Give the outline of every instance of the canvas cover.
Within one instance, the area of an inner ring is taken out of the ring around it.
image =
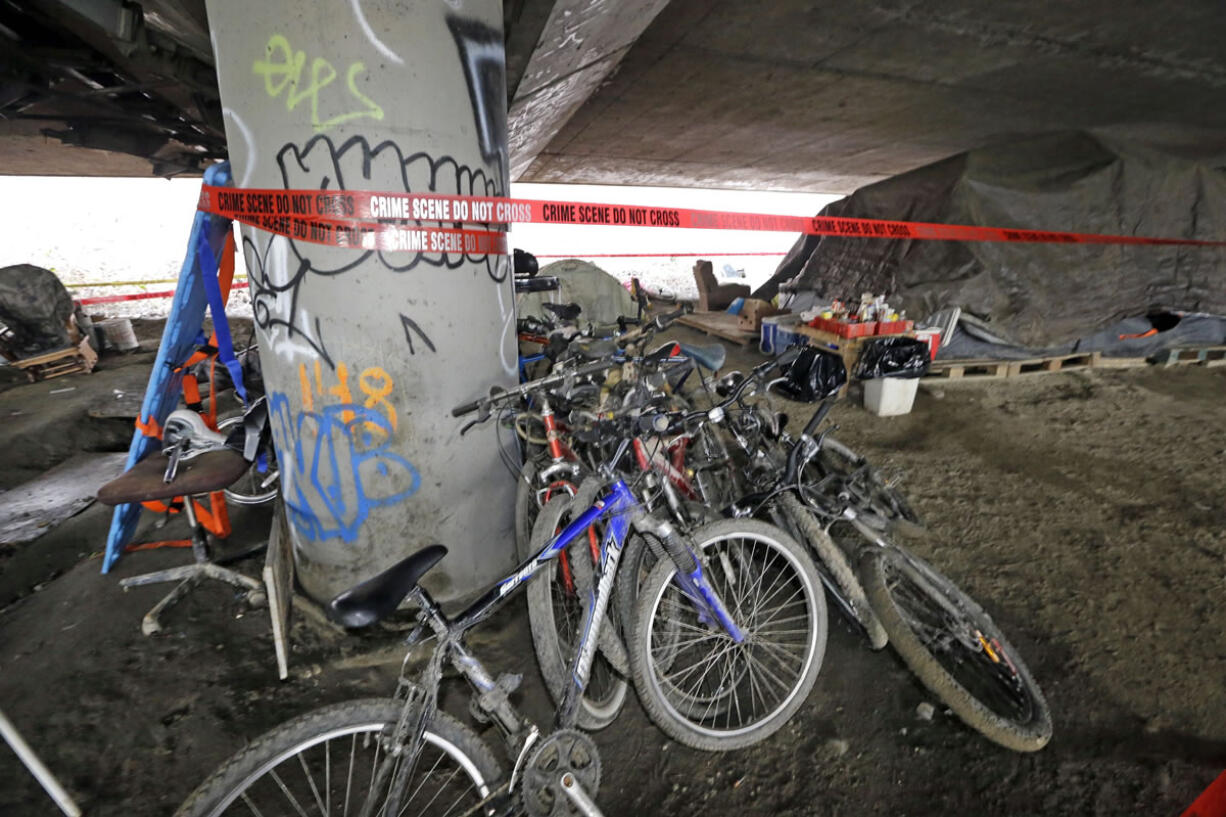
[[[67,290],[54,272],[28,263],[0,268],[0,321],[11,333],[9,345],[22,358],[63,348],[69,345],[68,322],[74,311],[73,301]]]
[[[1164,310],[1226,314],[1226,249],[1170,246],[1084,245],[882,240],[801,236],[774,274],[753,296],[770,299],[782,282],[798,277],[799,289],[815,291],[820,297],[858,300],[861,292],[885,293],[911,317],[920,318],[951,305],[985,321],[994,333],[1011,344],[1034,348],[1057,346],[1091,335],[1124,319]],[[1073,132],[1036,136],[967,152],[860,189],[823,209],[821,215],[893,219],[1031,229],[1226,240],[1226,172],[1210,163],[1181,158],[1137,142],[1096,133]]]
[[[614,277],[595,265],[578,259],[564,259],[546,265],[540,269],[539,276],[557,276],[559,283],[559,290],[522,294],[517,297],[517,310],[519,317],[547,315],[541,307],[542,302],[579,304],[583,309],[578,321],[582,327],[588,323],[603,324],[614,324],[619,316],[634,317],[638,308],[626,288]]]

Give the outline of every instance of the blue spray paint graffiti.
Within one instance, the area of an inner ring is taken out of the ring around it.
[[[286,394],[273,392],[268,400],[274,438],[281,456],[283,494],[291,522],[304,537],[315,541],[334,538],[353,543],[373,509],[398,503],[414,494],[420,486],[420,475],[410,462],[386,448],[392,437],[392,425],[383,413],[358,403],[343,403],[300,412],[293,417]]]

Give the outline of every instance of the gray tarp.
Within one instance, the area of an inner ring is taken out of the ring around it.
[[[947,345],[943,344],[938,353],[938,359],[946,360],[986,358],[1001,359],[1021,359],[1098,351],[1109,357],[1148,357],[1168,348],[1214,346],[1226,343],[1226,317],[1201,314],[1183,314],[1175,325],[1159,320],[1160,332],[1148,334],[1155,326],[1152,320],[1141,317],[1128,318],[1072,342],[1042,347],[1023,347],[1000,343],[996,340],[978,336],[974,326],[962,321]]]
[[[22,264],[0,268],[0,320],[12,333],[11,347],[22,356],[28,356],[65,347],[70,343],[67,324],[74,310],[72,298],[56,275],[49,270],[29,264]]]
[[[1125,319],[1160,310],[1226,314],[1226,248],[879,240],[801,236],[772,278],[753,295],[770,299],[780,283],[800,275],[799,286],[827,298],[858,299],[861,292],[887,293],[913,317],[921,317],[951,305],[987,321],[994,333],[1021,347],[1051,347],[1070,343]],[[1089,133],[1059,133],[974,150],[864,188],[824,208],[822,215],[861,217],[1067,231],[1226,240],[1226,172],[1114,138]]]

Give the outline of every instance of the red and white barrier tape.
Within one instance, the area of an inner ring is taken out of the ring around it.
[[[676,208],[491,197],[345,191],[249,189],[204,186],[197,208],[298,240],[352,248],[423,252],[506,253],[506,239],[496,227],[513,223],[667,227],[671,228],[794,232],[812,235],[901,240],[945,240],[1031,243],[1158,245],[1225,247],[1226,241],[1019,229],[875,219],[831,217],[807,217]],[[482,225],[480,230],[459,225]]]
[[[174,297],[175,290],[167,290],[165,291],[134,293],[109,296],[101,296],[76,299],[79,304],[86,305],[108,304],[129,301]],[[248,288],[249,284],[245,282],[236,282],[232,284],[231,290]]]

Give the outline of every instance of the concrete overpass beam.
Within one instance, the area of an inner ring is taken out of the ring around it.
[[[623,57],[655,17],[667,4],[669,0],[558,0],[552,10],[517,88],[509,110],[509,138],[512,180],[519,178],[560,129],[615,70]]]

